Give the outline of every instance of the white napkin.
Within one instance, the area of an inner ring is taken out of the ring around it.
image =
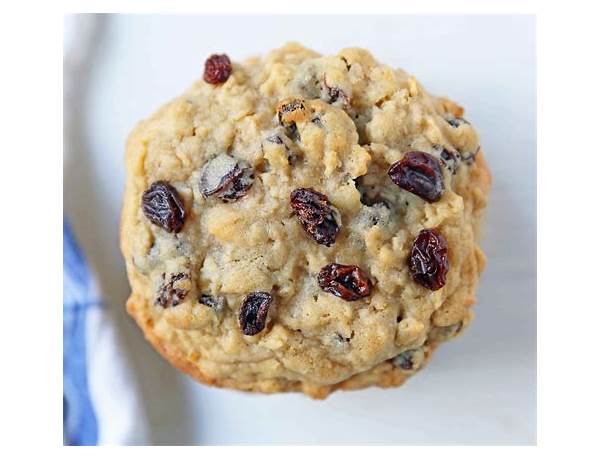
[[[102,295],[97,290],[94,274],[89,271],[82,254],[67,243],[73,236],[65,226],[64,273],[64,310],[65,320],[63,364],[65,413],[63,417],[64,421],[65,443],[75,443],[109,445],[139,445],[148,444],[149,438],[147,420],[134,375],[123,351],[124,347],[115,327],[115,319],[109,309],[102,304]],[[87,152],[75,152],[71,142],[71,128],[77,102],[72,95],[77,94],[77,86],[82,79],[77,77],[86,69],[90,45],[97,37],[98,19],[96,15],[65,15],[64,30],[64,155],[85,155]],[[82,338],[80,346],[71,346],[73,341]],[[80,321],[70,321],[76,309],[76,319],[84,318]],[[82,395],[89,401],[80,402]],[[72,377],[75,368],[75,374],[85,374]],[[76,386],[88,388],[72,388]]]

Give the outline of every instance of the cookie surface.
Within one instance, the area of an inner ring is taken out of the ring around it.
[[[460,333],[470,321],[475,292],[485,259],[475,240],[491,183],[475,129],[463,118],[463,109],[449,100],[429,95],[411,75],[379,63],[365,50],[349,48],[334,56],[321,56],[296,44],[289,44],[264,56],[237,63],[221,55],[208,58],[204,75],[185,93],[167,104],[133,130],[126,147],[127,178],[121,227],[121,243],[132,291],[126,307],[148,339],[167,360],[203,383],[258,392],[300,391],[321,399],[336,389],[397,386],[425,365],[438,344]]]

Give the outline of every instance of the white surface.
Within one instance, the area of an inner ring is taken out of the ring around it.
[[[157,444],[336,443],[441,444],[530,444],[535,442],[536,202],[535,168],[536,164],[534,18],[522,16],[334,16],[308,17],[107,16],[103,21],[89,70],[81,74],[79,124],[69,133],[77,139],[79,153],[65,161],[65,211],[97,273],[106,299],[121,318],[121,328],[140,381],[152,432],[152,441]],[[483,244],[490,261],[479,290],[475,321],[462,337],[440,348],[427,368],[399,389],[335,393],[325,401],[317,402],[296,394],[261,396],[203,387],[170,367],[144,341],[141,333],[122,309],[129,290],[118,246],[118,225],[124,177],[123,148],[126,136],[136,123],[201,76],[205,57],[213,52],[226,52],[236,61],[268,50],[289,40],[296,40],[323,53],[333,53],[346,46],[362,46],[370,49],[379,60],[414,73],[431,93],[448,95],[466,107],[466,117],[477,127],[494,180]]]

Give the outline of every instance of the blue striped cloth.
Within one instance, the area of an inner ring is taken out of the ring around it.
[[[90,308],[97,308],[101,305],[89,269],[71,230],[68,224],[65,220],[63,226],[63,432],[65,445],[96,445],[98,440],[98,429],[97,422],[90,396],[88,381],[86,358],[86,315]]]

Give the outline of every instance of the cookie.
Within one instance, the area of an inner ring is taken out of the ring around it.
[[[448,99],[429,95],[412,75],[377,62],[367,50],[349,48],[325,57],[294,43],[239,64],[223,54],[210,56],[192,87],[137,126],[126,144],[127,176],[121,227],[121,244],[132,292],[126,307],[155,348],[170,362],[199,381],[210,385],[267,393],[297,391],[322,399],[335,390],[396,386],[424,367],[438,345],[462,332],[471,320],[475,291],[486,260],[476,240],[491,181],[474,127],[464,117],[463,109]]]

